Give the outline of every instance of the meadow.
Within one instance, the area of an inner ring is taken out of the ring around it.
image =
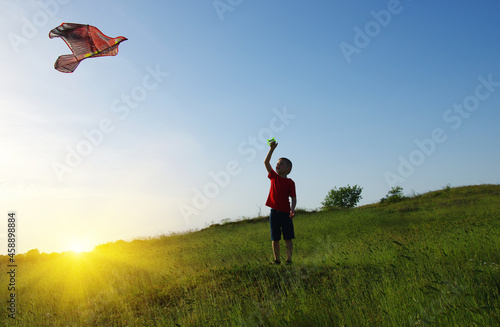
[[[296,234],[293,265],[270,266],[272,255],[267,216],[212,225],[202,230],[130,241],[120,241],[101,245],[88,253],[74,253],[40,254],[35,251],[17,257],[18,269],[16,277],[17,309],[15,320],[8,317],[8,274],[1,273],[2,302],[0,324],[4,326],[499,326],[500,319],[500,185],[480,185],[444,189],[413,196],[394,203],[378,203],[353,209],[310,212],[300,209],[294,219]],[[1,257],[5,271],[7,257]]]

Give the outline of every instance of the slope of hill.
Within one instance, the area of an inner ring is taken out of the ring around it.
[[[6,326],[264,326],[279,325],[302,326],[361,326],[500,325],[500,185],[482,185],[445,189],[415,196],[392,204],[375,204],[349,210],[314,212],[299,212],[294,220],[296,235],[293,265],[270,266],[271,250],[267,217],[215,225],[200,231],[126,242],[122,241],[100,245],[92,252],[79,255],[68,253],[30,257],[19,261],[16,293],[17,305],[16,320],[8,318],[7,295],[8,274],[1,274],[0,281],[4,301],[0,320]]]

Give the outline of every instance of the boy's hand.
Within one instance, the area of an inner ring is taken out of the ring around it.
[[[292,218],[293,219],[295,215],[295,211],[293,210],[291,210],[290,213],[290,218]]]
[[[278,143],[275,141],[273,141],[269,143],[271,149],[273,149],[273,150],[277,147]]]

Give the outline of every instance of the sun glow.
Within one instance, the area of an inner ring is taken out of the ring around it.
[[[76,253],[90,252],[93,250],[93,246],[89,243],[82,240],[74,239],[68,243],[67,250]]]

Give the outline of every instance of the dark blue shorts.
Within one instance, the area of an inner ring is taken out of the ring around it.
[[[269,219],[270,223],[271,235],[271,241],[277,241],[281,240],[281,235],[282,233],[285,240],[290,240],[295,238],[294,233],[294,228],[292,218],[289,217],[289,213],[284,212],[273,209],[271,209],[270,217]]]

